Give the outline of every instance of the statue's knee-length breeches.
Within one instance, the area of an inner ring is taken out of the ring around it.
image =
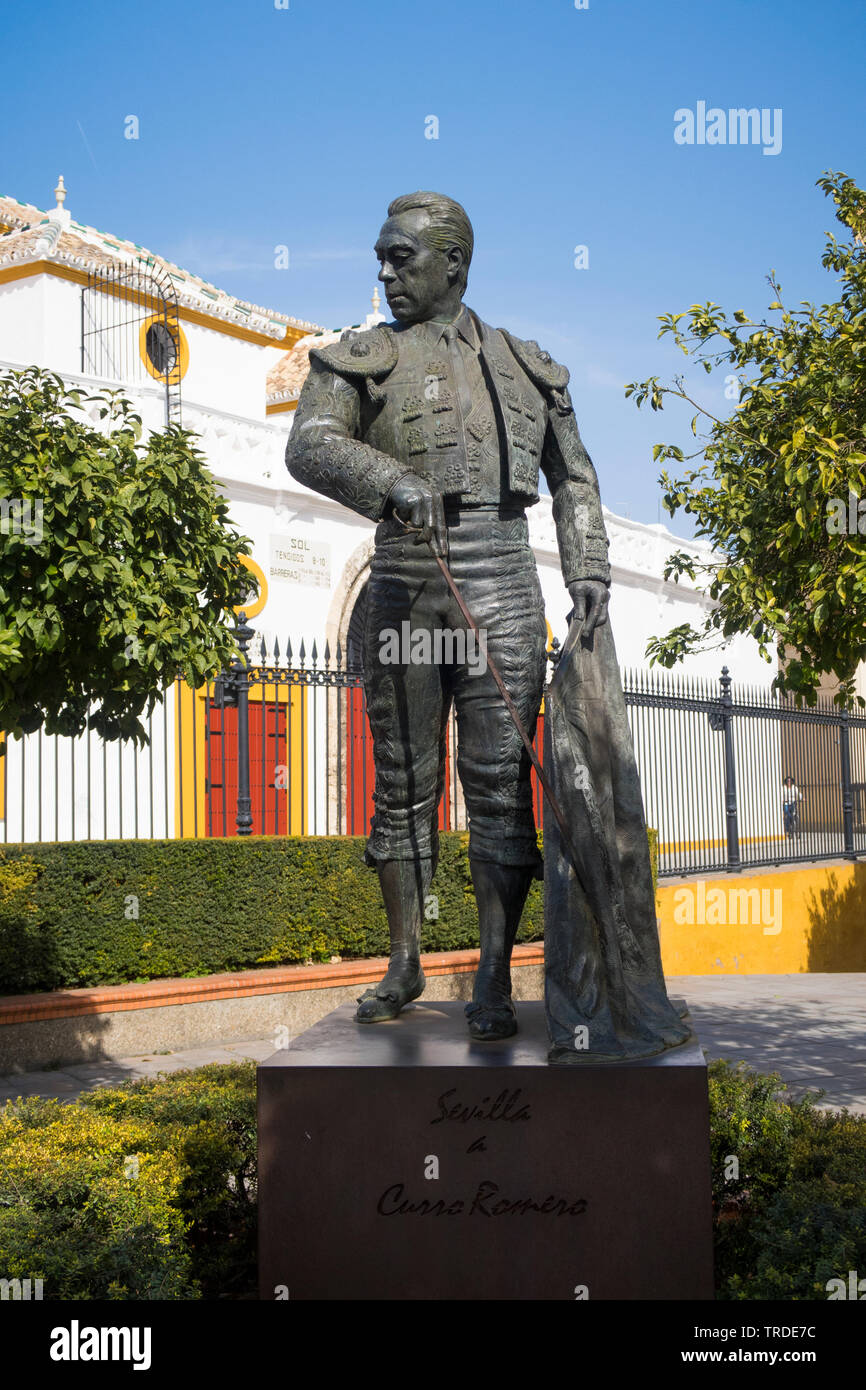
[[[539,862],[530,783],[531,765],[518,732],[487,666],[484,649],[475,643],[427,543],[417,542],[393,521],[380,523],[369,583],[364,644],[364,683],[376,765],[375,808],[367,858],[376,861],[437,855],[438,811],[446,770],[446,729],[452,701],[457,715],[458,769],[469,818],[471,857],[504,864],[536,866]],[[534,733],[545,677],[546,628],[540,586],[524,515],[463,514],[448,520],[449,568],[529,733]]]

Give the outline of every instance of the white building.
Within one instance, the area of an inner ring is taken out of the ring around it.
[[[49,211],[0,197],[0,371],[37,363],[88,387],[123,387],[150,429],[176,417],[198,434],[210,467],[230,502],[232,519],[251,538],[259,595],[249,608],[250,620],[272,651],[275,639],[283,655],[290,640],[295,657],[303,637],[308,656],[315,639],[320,661],[326,639],[331,653],[349,644],[352,611],[365,582],[373,544],[374,524],[294,482],[284,467],[285,446],[313,344],[335,340],[340,334],[240,300],[134,244],[71,219],[61,178]],[[204,692],[183,691],[170,701],[147,755],[82,739],[72,743],[34,736],[4,759],[3,822],[6,840],[143,835],[207,834],[214,821],[206,806],[215,767],[204,725]],[[610,614],[622,666],[645,669],[647,640],[684,622],[700,626],[707,602],[687,580],[677,584],[663,580],[663,562],[674,548],[707,559],[708,547],[673,536],[665,527],[624,520],[605,510],[612,574]],[[560,572],[550,498],[545,496],[529,512],[531,541],[536,555],[551,635],[563,638],[570,602]],[[723,651],[690,658],[683,672],[715,680],[724,662],[739,683],[767,686],[775,674],[750,639],[740,637]],[[297,780],[293,765],[288,792],[289,805],[318,795],[303,768]],[[300,690],[293,691],[287,727],[303,720]],[[616,461],[598,459],[602,498]],[[193,720],[194,738],[179,739],[181,720]],[[381,320],[376,292],[366,325]]]

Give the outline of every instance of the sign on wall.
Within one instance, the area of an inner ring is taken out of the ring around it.
[[[314,541],[304,534],[293,534],[275,535],[270,535],[270,567],[269,576],[272,581],[293,583],[310,587],[331,588],[331,547],[329,543]]]

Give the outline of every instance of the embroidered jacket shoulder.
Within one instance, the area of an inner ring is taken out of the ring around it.
[[[311,347],[309,356],[343,376],[380,380],[392,371],[397,361],[397,349],[391,329],[384,325],[377,325],[370,329],[360,331],[346,330],[337,343],[321,347]]]

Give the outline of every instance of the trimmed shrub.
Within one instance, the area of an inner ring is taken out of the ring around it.
[[[198,1296],[191,1274],[191,1261],[183,1241],[185,1223],[178,1202],[182,1177],[172,1154],[158,1149],[152,1127],[137,1121],[119,1121],[50,1099],[37,1098],[5,1106],[0,1119],[0,1269],[6,1278],[38,1278],[44,1280],[43,1297],[55,1299],[174,1299]],[[136,1163],[136,1177],[127,1176],[130,1162]]]
[[[389,935],[376,872],[363,863],[365,837],[260,837],[218,839],[90,841],[0,847],[0,995],[175,977],[193,977],[270,965],[388,955]],[[426,952],[477,948],[477,914],[467,852],[468,833],[442,834],[439,865],[433,880],[421,945]],[[543,895],[540,881],[531,885],[517,940],[531,941],[543,938]],[[648,833],[654,877],[657,873],[657,831]]]
[[[75,1105],[39,1098],[9,1103],[0,1112],[0,1271],[5,1278],[42,1278],[44,1299],[172,1300],[236,1296],[255,1287],[256,1231],[255,1064],[244,1062],[140,1081],[82,1096]]]
[[[169,977],[191,977],[274,964],[386,955],[390,944],[376,873],[363,863],[363,837],[251,837],[198,840],[82,842],[3,847],[0,851],[0,993],[10,994]],[[422,950],[439,951],[477,947],[477,916],[468,863],[466,834],[451,833],[441,836],[441,855],[422,936]],[[541,939],[543,929],[542,884],[533,882],[518,937],[520,941]]]
[[[658,830],[652,828],[648,828],[647,830],[654,890],[658,888],[659,844]]]

